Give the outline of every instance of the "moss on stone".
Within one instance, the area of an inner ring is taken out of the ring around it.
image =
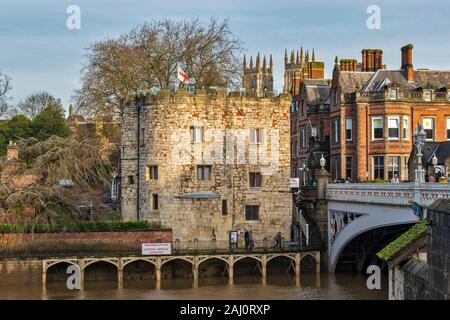
[[[377,255],[381,259],[386,261],[392,258],[396,254],[405,248],[413,241],[421,235],[426,232],[427,229],[426,220],[422,220],[416,224],[403,234],[395,240],[382,249]]]

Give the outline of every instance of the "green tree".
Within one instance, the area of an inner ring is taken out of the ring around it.
[[[6,147],[10,139],[14,141],[21,138],[26,139],[32,137],[33,133],[31,126],[31,122],[26,116],[22,115],[17,115],[9,120],[5,120],[0,123],[0,155],[4,155],[6,152]]]
[[[70,134],[70,130],[66,124],[63,109],[60,103],[52,101],[33,119],[31,123],[31,127],[33,132],[33,136],[40,140],[45,140],[51,136],[56,135],[62,137],[66,137]]]

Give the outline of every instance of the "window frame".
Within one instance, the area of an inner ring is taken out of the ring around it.
[[[152,193],[152,210],[156,211],[159,210],[159,195],[156,193]]]
[[[450,118],[446,118],[446,140],[450,140]]]
[[[408,116],[403,116],[402,136],[403,140],[408,141],[409,141],[411,137],[410,132],[410,117]],[[407,124],[405,129],[405,121],[406,119],[406,124]],[[407,135],[407,136],[405,135],[405,131],[406,129]]]
[[[250,205],[245,205],[244,214],[245,212],[245,221],[259,221],[260,215],[260,205],[254,205],[248,204]],[[249,209],[253,209],[257,210],[255,212],[251,212],[251,214],[249,215],[250,212],[247,210],[251,210]],[[255,217],[256,215],[256,219]],[[255,213],[257,214],[254,214]]]
[[[391,141],[393,140],[397,141],[401,139],[401,130],[400,121],[400,117],[398,116],[388,116],[387,120],[388,124],[387,128],[388,132],[388,140]],[[397,128],[391,128],[390,125],[390,121],[392,120],[396,120],[397,122]],[[391,137],[391,134],[390,129],[397,129],[397,136],[395,137]]]
[[[401,171],[401,163],[400,156],[394,156],[388,156],[386,157],[387,161],[386,169],[387,171],[387,178],[389,182],[392,178],[393,178],[395,173],[397,173],[397,177],[400,181]],[[395,164],[394,162],[396,161],[393,161],[395,159],[397,159],[397,163]],[[397,171],[393,170],[397,167]],[[392,172],[392,176],[390,176],[390,172]],[[392,163],[391,164],[391,159],[392,161]]]
[[[436,131],[435,124],[435,118],[433,117],[423,117],[422,120],[422,125],[424,130],[427,134],[427,135],[425,139],[427,141],[434,141],[435,139],[435,134],[436,136],[435,129]],[[425,129],[425,119],[431,119],[432,129]],[[432,130],[432,138],[427,138],[428,134],[427,130]]]
[[[197,165],[196,168],[196,176],[198,181],[211,181],[212,179],[212,165]],[[205,169],[208,168],[209,168],[209,175],[208,179],[205,179]],[[201,172],[200,177],[199,176],[199,172]],[[201,171],[198,170],[200,169]]]
[[[385,180],[385,157],[383,156],[374,156],[372,157],[373,163],[373,179],[376,180]],[[378,163],[377,163],[376,159],[381,159],[382,164]],[[380,173],[382,173],[382,177],[377,176],[377,172]]]
[[[254,171],[256,172],[249,172],[249,188],[253,189],[256,188],[262,188],[263,182],[263,177],[261,173],[262,172],[258,172]],[[259,186],[258,184],[257,182],[259,182]],[[258,178],[259,176],[259,180]]]
[[[221,206],[221,215],[224,216],[228,216],[228,199],[222,199],[221,204],[222,208]]]
[[[201,126],[191,126],[190,129],[190,139],[191,143],[200,143],[204,142],[204,128]],[[200,132],[200,136],[199,141],[197,134],[199,130]]]
[[[354,171],[353,168],[354,167],[353,162],[353,156],[351,155],[347,155],[345,159],[346,159],[345,166],[346,175],[346,179],[350,178],[353,182]],[[349,169],[351,173],[349,177],[348,173],[348,171]],[[350,163],[350,169],[347,165]],[[350,158],[350,162],[349,161]]]
[[[385,137],[384,130],[384,117],[382,116],[372,116],[371,121],[372,140],[375,141],[380,141],[384,140],[384,135]],[[375,137],[375,130],[377,129],[381,129],[382,135],[382,137],[378,138]],[[376,128],[374,124],[375,124],[375,120],[381,120],[381,128]]]
[[[263,142],[263,128],[250,128],[249,131],[249,143],[252,144],[262,144]]]
[[[352,142],[353,140],[353,117],[346,117],[345,129],[346,131],[346,141],[348,142]],[[348,126],[348,122],[350,119],[350,123],[351,125],[349,130]],[[348,132],[350,132],[350,138],[348,138]]]

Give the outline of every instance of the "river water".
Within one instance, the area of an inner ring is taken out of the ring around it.
[[[217,279],[201,280],[197,288],[193,288],[192,283],[189,279],[164,280],[159,289],[155,289],[155,284],[147,280],[131,280],[124,283],[124,289],[115,289],[116,283],[112,281],[94,281],[85,285],[85,290],[68,290],[63,283],[49,283],[44,291],[39,285],[29,286],[12,286],[0,288],[0,299],[47,299],[51,300],[56,299],[157,299],[217,300],[280,299],[286,300],[333,299],[371,299],[376,300],[387,299],[387,280],[383,276],[381,290],[369,290],[366,286],[366,279],[363,275],[351,273],[338,273],[334,275],[323,273],[319,275],[311,274],[302,275],[299,287],[295,281],[295,277],[286,275],[278,276],[272,276],[267,279],[267,284],[263,285],[257,277],[241,277],[235,280],[235,284],[229,285],[226,279]]]

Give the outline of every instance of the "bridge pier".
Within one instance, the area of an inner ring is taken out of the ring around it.
[[[123,289],[123,269],[119,269],[118,267],[118,289]]]
[[[262,257],[261,261],[262,275],[262,284],[265,285],[267,284],[267,255],[263,254]]]
[[[233,285],[234,283],[234,259],[232,255],[230,255],[229,260],[229,270],[228,274],[229,278],[229,285]]]
[[[198,288],[199,281],[198,268],[198,259],[199,258],[195,257],[192,265],[193,277],[194,282],[193,284],[194,288]]]

